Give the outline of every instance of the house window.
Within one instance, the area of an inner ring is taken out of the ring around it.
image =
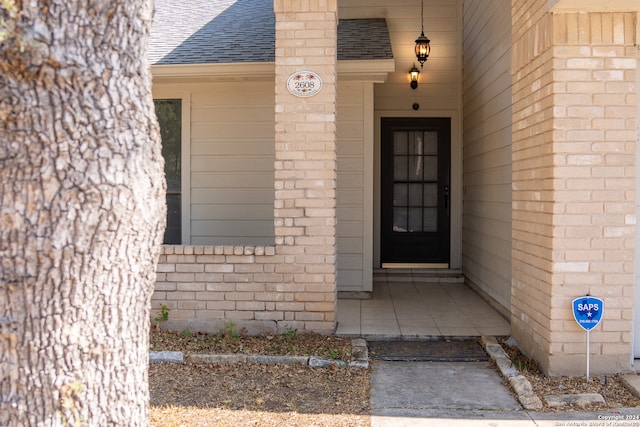
[[[154,99],[156,114],[159,122],[162,142],[162,152],[165,162],[165,172],[167,183],[167,192],[166,196],[167,208],[167,224],[163,244],[181,244],[181,136],[182,132],[181,115],[181,99]]]

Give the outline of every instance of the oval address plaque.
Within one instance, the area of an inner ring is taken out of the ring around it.
[[[311,71],[298,71],[292,74],[291,74],[287,81],[287,87],[290,93],[296,96],[303,97],[308,97],[316,94],[322,89],[322,81],[319,75]]]

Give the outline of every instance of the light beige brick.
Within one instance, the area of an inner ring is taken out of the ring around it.
[[[290,311],[288,312],[297,311],[304,311],[305,307],[305,303],[293,302],[277,302],[276,305],[276,310],[281,311]]]
[[[220,292],[200,291],[202,292],[198,292],[197,297],[198,300],[207,301],[220,301],[224,300],[225,293],[224,292]]]
[[[209,273],[200,273],[195,275],[195,280],[198,282],[212,283],[213,282],[222,282],[223,280],[223,274]]]
[[[192,255],[174,254],[176,255],[167,255],[167,263],[181,264],[182,263],[193,263],[196,261],[196,257]],[[177,251],[179,247],[175,247],[176,251]]]
[[[324,321],[324,314],[322,313],[306,312],[296,312],[295,315],[295,319],[299,321]]]
[[[234,266],[234,272],[240,274],[251,273],[249,274],[256,273],[262,273],[263,269],[262,265],[258,264],[240,264]]]
[[[175,291],[167,295],[167,299],[179,301],[182,300],[195,300],[195,293],[193,292]]]
[[[210,273],[232,273],[234,270],[234,265],[232,264],[219,264],[215,263],[217,264],[205,264],[205,272]]]
[[[172,282],[156,282],[155,287],[155,291],[175,291],[177,288],[177,284]]]
[[[206,310],[200,310],[196,311],[196,319],[203,320],[220,320],[225,318],[224,315],[225,312],[221,310],[216,310],[208,309]]]
[[[177,308],[180,310],[202,310],[206,309],[206,304],[208,304],[204,301],[178,301]]]
[[[284,314],[281,312],[272,311],[268,309],[267,310],[269,311],[258,311],[254,312],[255,320],[270,321],[279,321],[284,319]]]
[[[224,263],[226,259],[223,255],[215,255],[211,254],[206,254],[198,255],[196,258],[196,262],[200,264],[219,264]],[[211,247],[211,252],[213,252],[214,247]]]
[[[254,319],[254,315],[253,311],[226,311],[225,314],[225,319],[234,320],[252,320]]]
[[[194,282],[195,280],[195,274],[191,273],[167,273],[167,275],[166,280],[170,282]]]
[[[249,292],[226,292],[225,295],[225,300],[234,301],[251,301],[255,298],[254,297],[253,293]]]
[[[242,311],[264,311],[265,309],[265,304],[264,302],[254,301],[239,301],[237,302],[236,303],[236,309]]]
[[[232,273],[234,274],[224,274],[223,279],[224,282],[229,283],[248,283],[253,281],[253,276],[249,274],[238,274]]]
[[[166,273],[175,272],[175,264],[167,263],[165,260],[164,262],[160,261],[156,269],[157,273]]]
[[[236,302],[234,301],[207,301],[206,305],[207,309],[207,310],[211,310],[216,311],[222,310],[226,311],[235,310],[236,306]]]
[[[178,273],[200,273],[204,272],[204,265],[202,264],[197,264],[193,263],[195,264],[177,264],[175,265],[176,267],[175,271]]]
[[[179,282],[181,283],[177,283],[177,291],[192,291],[197,292],[206,290],[205,289],[205,284],[203,283],[183,282]]]
[[[235,288],[237,292],[252,292],[250,293],[259,292],[264,292],[266,288],[265,284],[261,283],[256,283],[250,282],[252,283],[237,283]]]
[[[167,299],[167,292],[162,291],[158,289],[156,289],[153,294],[152,296],[152,300],[154,303],[158,301],[162,301]]]
[[[218,282],[216,283],[207,283],[206,285],[206,289],[207,291],[216,292],[222,292],[220,293],[230,292],[235,290],[235,284],[233,283],[226,283]]]
[[[304,304],[305,310],[311,312],[332,312],[336,309],[335,308],[334,304],[329,302],[308,302]]]

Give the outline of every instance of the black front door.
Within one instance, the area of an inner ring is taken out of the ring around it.
[[[393,264],[436,264],[440,267],[449,263],[450,243],[450,199],[451,195],[450,180],[450,118],[383,118],[381,124],[381,228],[381,259],[383,266]]]

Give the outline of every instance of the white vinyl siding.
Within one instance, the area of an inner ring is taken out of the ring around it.
[[[467,279],[504,307],[510,309],[511,267],[511,79],[510,71],[511,42],[511,2],[507,0],[488,2],[481,0],[464,0],[463,70],[464,132],[463,154],[464,164],[463,271]]]

